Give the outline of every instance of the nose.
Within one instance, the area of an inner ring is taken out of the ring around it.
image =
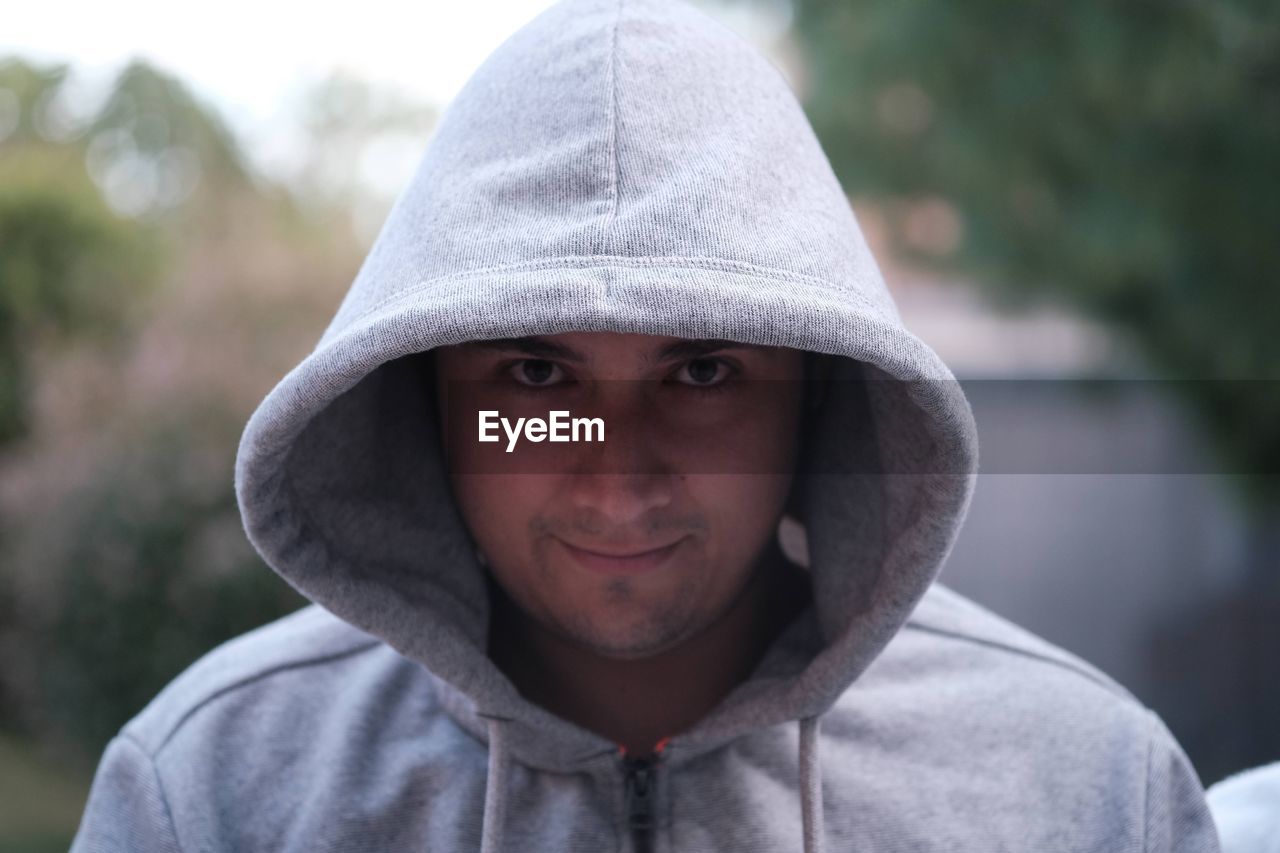
[[[602,526],[612,529],[641,526],[649,514],[672,503],[671,476],[661,474],[576,473],[572,477],[570,491],[572,503],[576,509],[597,518]]]
[[[655,433],[652,412],[641,394],[629,394],[626,402],[614,402],[600,407],[605,424],[605,441],[579,444],[573,468],[568,477],[570,495],[575,508],[598,517],[611,529],[642,522],[646,515],[672,503],[674,488],[681,477],[663,458],[661,436]],[[635,385],[638,392],[640,383],[617,383],[619,385]]]

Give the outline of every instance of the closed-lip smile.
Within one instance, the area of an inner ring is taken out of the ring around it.
[[[606,574],[625,575],[642,573],[656,568],[664,563],[684,540],[683,537],[670,544],[656,548],[613,553],[582,548],[558,539],[569,554],[581,565],[589,570]]]

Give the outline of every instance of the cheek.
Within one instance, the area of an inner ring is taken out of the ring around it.
[[[789,475],[794,467],[802,422],[802,389],[798,382],[753,381],[740,383],[721,397],[690,403],[681,408],[674,405],[659,415],[650,429],[650,439],[662,448],[662,454],[677,469],[690,474]],[[715,488],[716,495],[733,498],[731,493]],[[759,493],[763,486],[751,489]]]
[[[750,439],[756,445],[749,451],[769,460],[769,467],[760,469],[758,474],[789,475],[795,463],[803,422],[803,388],[800,382],[786,381],[767,383],[772,392],[764,399],[760,400]]]
[[[478,547],[490,557],[520,557],[530,546],[530,525],[547,502],[556,478],[529,474],[504,475],[456,474],[451,478],[458,507]]]
[[[697,503],[709,516],[709,528],[712,532],[708,545],[712,559],[733,564],[747,564],[753,559],[764,542],[774,533],[791,485],[791,474],[707,474],[692,476],[687,480],[690,491]]]

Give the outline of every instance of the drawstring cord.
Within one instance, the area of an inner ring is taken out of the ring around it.
[[[488,718],[488,769],[483,810],[481,853],[500,853],[506,808],[506,783],[508,758],[507,749],[507,732],[502,719]]]
[[[819,717],[800,719],[799,750],[798,754],[804,853],[825,853],[825,847],[822,788],[819,748]],[[507,733],[502,719],[488,718],[489,755],[483,814],[481,853],[500,853],[506,808],[506,781],[509,758],[507,748]],[[666,746],[665,739],[659,746]]]
[[[803,853],[824,853],[825,847],[821,769],[819,753],[819,718],[815,716],[800,719],[799,756],[800,787],[803,827]]]

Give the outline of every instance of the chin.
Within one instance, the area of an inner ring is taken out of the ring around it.
[[[686,619],[673,619],[670,614],[638,622],[629,620],[630,624],[624,624],[621,614],[613,619],[606,615],[594,620],[571,623],[565,626],[568,638],[577,645],[598,656],[618,660],[637,660],[652,657],[679,646],[693,635]]]

